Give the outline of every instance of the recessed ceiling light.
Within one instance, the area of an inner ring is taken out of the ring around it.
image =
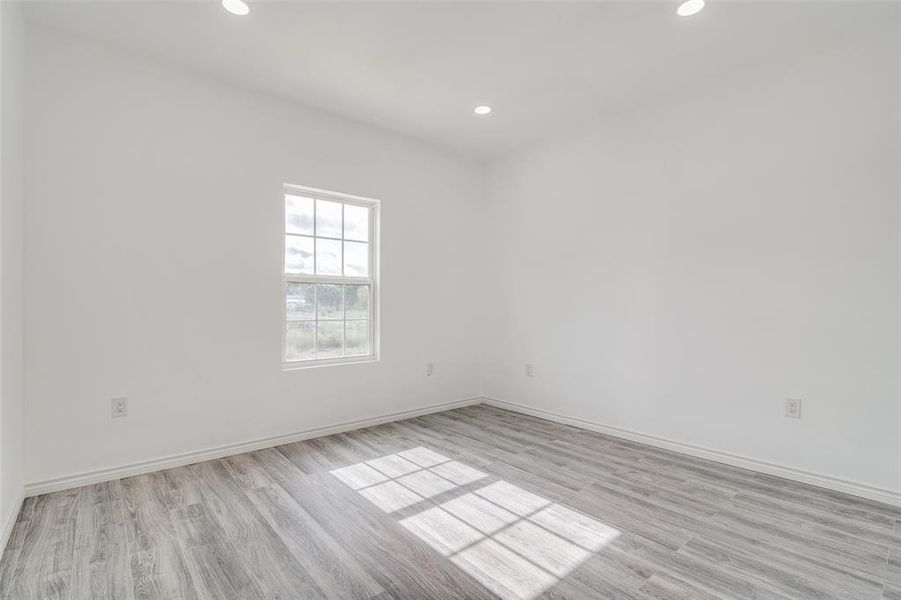
[[[222,0],[222,6],[229,12],[235,15],[242,16],[249,14],[250,10],[248,5],[242,0]]]
[[[705,7],[705,0],[687,0],[678,6],[677,14],[681,16],[690,16],[698,13]]]
[[[479,105],[474,108],[474,113],[477,115],[486,115],[492,112],[492,107],[487,105]]]

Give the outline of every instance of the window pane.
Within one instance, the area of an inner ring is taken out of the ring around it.
[[[349,204],[344,205],[344,235],[345,239],[364,241],[369,241],[369,208]]]
[[[351,319],[367,319],[370,317],[369,312],[369,307],[370,285],[345,285],[345,296],[346,318]]]
[[[318,298],[318,319],[343,319],[343,286],[340,284],[320,284],[317,286]]]
[[[343,321],[320,321],[318,324],[318,334],[317,341],[318,345],[317,358],[336,357],[342,356],[343,352]]]
[[[286,299],[287,317],[289,321],[308,320],[315,320],[315,285],[303,283],[288,283],[286,289]]]
[[[307,322],[288,322],[286,331],[285,356],[286,360],[291,361],[314,358],[314,348],[315,322],[309,321]]]
[[[332,240],[317,238],[316,243],[316,249],[317,253],[316,260],[316,270],[317,274],[326,275],[341,275],[341,268],[342,242],[337,240]]]
[[[285,272],[291,274],[313,274],[313,238],[287,235],[285,243]]]
[[[359,321],[346,321],[346,334],[345,355],[348,356],[369,354],[369,320],[361,320]]]
[[[342,204],[337,202],[333,202],[322,200],[317,200],[316,205],[316,236],[322,236],[340,238],[342,234]]]
[[[285,203],[285,277],[294,281],[285,281],[285,308],[286,314],[285,359],[291,361],[370,356],[373,351],[371,340],[374,330],[372,296],[373,288],[371,257],[375,208],[369,205],[345,204],[341,200],[321,199],[288,189],[283,195]],[[364,283],[333,283],[355,279]],[[314,275],[318,277],[289,277],[293,275]]]
[[[285,221],[286,232],[300,234],[313,235],[313,212],[314,204],[313,199],[291,195],[285,195],[286,202]]]
[[[368,243],[344,242],[344,275],[349,276],[354,276],[367,277],[369,273],[368,265],[369,261],[368,252]]]

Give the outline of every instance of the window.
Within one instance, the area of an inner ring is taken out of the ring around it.
[[[285,319],[283,360],[286,367],[306,366],[375,360],[377,356],[377,216],[378,205],[376,201],[308,188],[286,185],[284,189],[285,213],[284,292]]]

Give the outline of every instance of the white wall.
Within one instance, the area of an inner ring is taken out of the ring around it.
[[[43,29],[28,31],[26,154],[29,199],[26,212],[26,476],[32,482],[474,396],[481,385],[485,395],[645,434],[892,490],[899,490],[899,285],[899,161],[898,44],[894,18],[874,25],[868,43],[837,44],[832,50],[739,72],[700,91],[603,120],[490,165],[486,206],[477,167],[405,138],[224,85]],[[285,372],[280,369],[281,183],[286,181],[383,199],[382,362]],[[130,417],[109,419],[109,398],[128,395]],[[804,397],[802,420],[781,416],[785,397]],[[422,377],[427,360],[439,365],[435,378]],[[524,377],[525,362],[535,363],[535,377]],[[480,263],[483,233],[490,260]],[[486,230],[471,229],[487,216]]]
[[[627,430],[891,490],[899,490],[899,83],[897,7],[886,4],[886,19],[865,32],[869,42],[836,43],[831,50],[736,74],[684,98],[673,98],[592,124],[493,165],[487,185],[492,215],[496,320],[486,362],[484,390],[488,396]],[[797,421],[782,416],[785,397],[803,397],[803,418]],[[533,379],[523,376],[526,362],[536,365]]]
[[[0,7],[0,535],[5,532],[15,515],[22,492],[24,467],[23,446],[22,336],[23,332],[22,273],[23,248],[22,217],[24,194],[22,143],[22,123],[24,111],[24,24],[19,4],[15,2],[1,2]]]
[[[479,394],[478,350],[470,343],[477,300],[465,284],[476,260],[471,217],[481,198],[481,173],[474,165],[403,137],[224,85],[45,30],[33,29],[28,35],[26,152],[29,195],[26,213],[26,477],[32,482],[471,397]],[[281,371],[282,185],[285,181],[382,199],[382,338],[380,363]],[[110,420],[110,397],[129,396],[129,418]],[[426,361],[436,362],[436,376],[424,377]]]

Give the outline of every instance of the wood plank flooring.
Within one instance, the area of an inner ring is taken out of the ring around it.
[[[569,598],[676,599],[901,599],[901,509],[484,406],[474,406],[347,433],[27,499],[0,564],[0,597],[7,599],[154,599],[254,600],[336,598],[408,599]]]

